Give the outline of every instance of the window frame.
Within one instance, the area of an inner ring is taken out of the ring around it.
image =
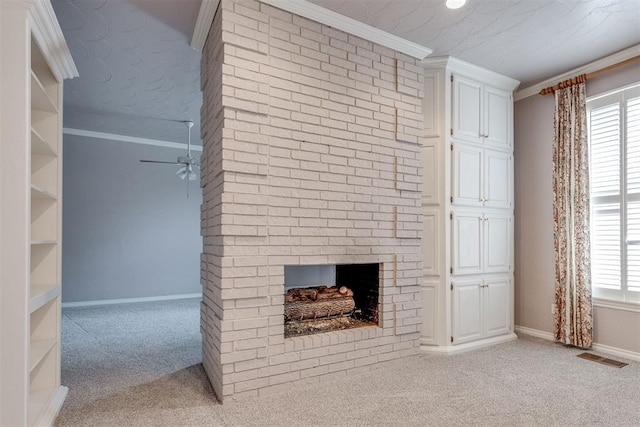
[[[604,287],[600,287],[592,281],[592,293],[594,300],[594,305],[613,308],[613,307],[640,312],[640,292],[628,290],[628,256],[627,251],[630,244],[627,227],[627,207],[630,202],[640,202],[640,192],[629,193],[627,187],[627,172],[628,168],[627,159],[627,100],[640,97],[640,81],[605,93],[592,96],[587,98],[586,106],[587,114],[587,129],[590,169],[592,169],[591,144],[591,110],[619,103],[619,118],[620,190],[618,195],[611,195],[593,196],[590,191],[591,234],[593,234],[594,206],[613,202],[619,203],[620,239],[620,289],[608,289]],[[632,244],[636,245],[640,243],[634,240]]]

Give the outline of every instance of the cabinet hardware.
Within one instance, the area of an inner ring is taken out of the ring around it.
[[[453,267],[450,267],[450,273],[453,274]]]
[[[451,336],[451,337],[451,341],[453,344],[454,340],[453,336]]]
[[[450,145],[450,150],[453,151],[453,144]]]
[[[450,219],[453,220],[453,212],[450,212]]]
[[[452,74],[450,77],[451,82],[455,81],[454,80],[454,76]]]
[[[450,202],[453,203],[453,196],[450,196]]]
[[[453,281],[450,285],[450,289],[453,291],[454,286],[453,283]]]
[[[450,131],[450,135],[453,135],[453,128],[451,128]]]

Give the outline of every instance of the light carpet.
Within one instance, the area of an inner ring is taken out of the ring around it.
[[[565,426],[569,425],[640,426],[640,363],[625,360],[630,365],[619,369],[577,358],[580,350],[525,336],[516,341],[456,355],[436,355],[424,354],[402,359],[366,374],[345,377],[341,380],[276,395],[225,401],[223,406],[217,402],[201,366],[201,343],[198,299],[79,308],[64,308],[63,313],[62,383],[71,389],[57,422],[58,426],[374,426],[437,426],[475,425],[480,426]]]

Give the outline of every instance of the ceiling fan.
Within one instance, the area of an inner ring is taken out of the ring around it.
[[[176,162],[152,160],[139,160],[143,163],[149,163],[166,164],[179,165],[176,175],[187,182],[187,198],[189,195],[189,181],[194,181],[198,179],[200,168],[200,160],[191,154],[191,129],[194,124],[192,121],[182,121],[187,126],[188,132],[188,139],[186,156],[179,156]]]

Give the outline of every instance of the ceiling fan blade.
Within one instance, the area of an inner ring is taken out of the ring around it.
[[[179,162],[157,161],[155,160],[140,160],[140,162],[145,163],[149,163],[166,164],[170,164],[174,165],[179,164],[183,164]]]

